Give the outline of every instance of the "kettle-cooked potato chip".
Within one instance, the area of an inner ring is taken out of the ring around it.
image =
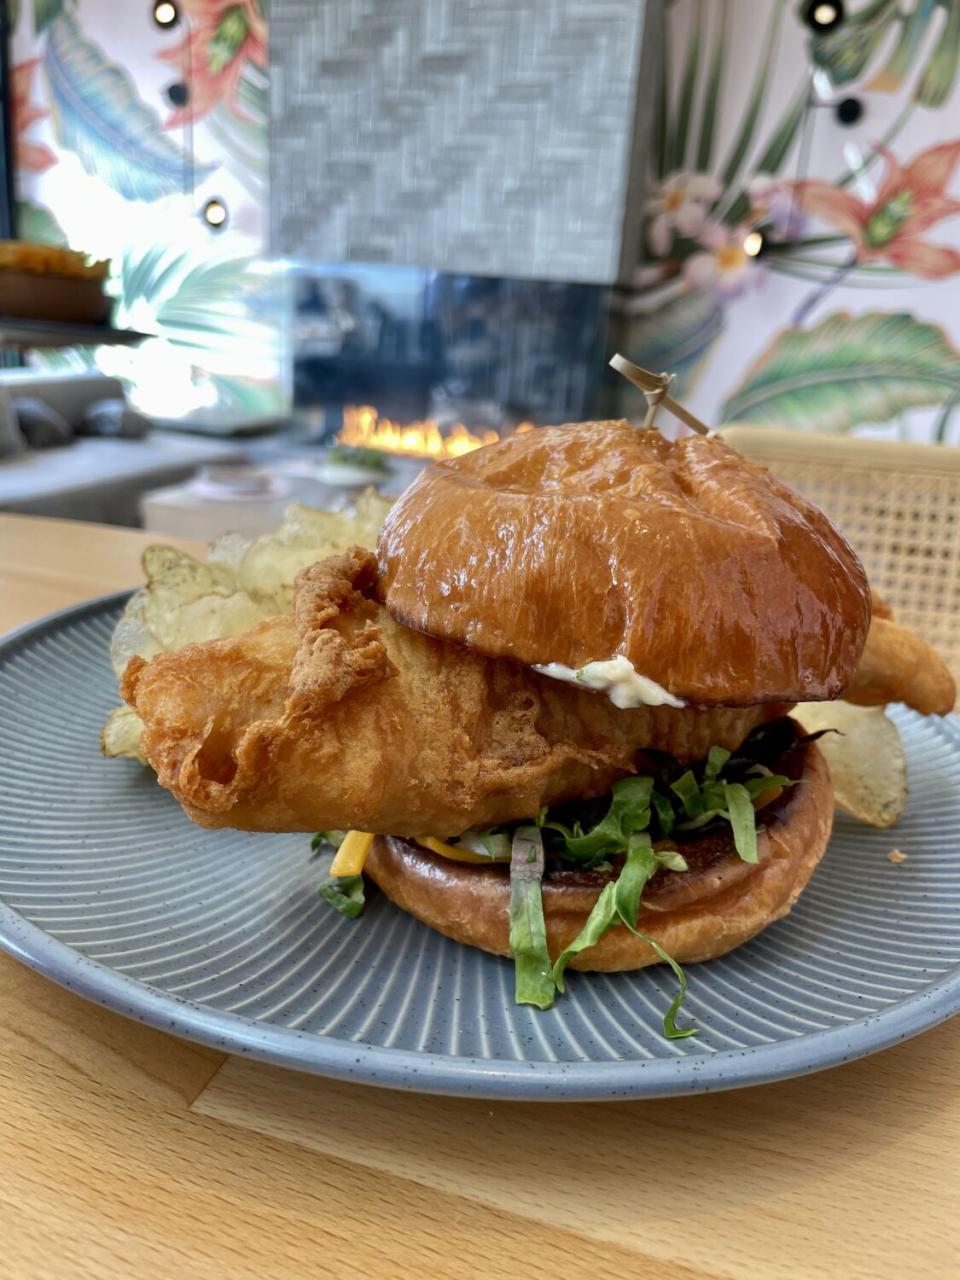
[[[278,530],[254,539],[228,532],[211,543],[206,562],[165,545],[148,546],[141,559],[147,584],[132,596],[114,630],[110,648],[112,665],[119,679],[134,654],[146,658],[194,643],[241,634],[264,619],[291,609],[293,581],[301,570],[322,559],[357,545],[372,549],[391,502],[369,489],[357,499],[354,508],[332,512],[291,504]],[[128,707],[111,712],[100,736],[104,755],[140,758],[140,721]]]
[[[887,717],[882,707],[859,707],[843,701],[798,704],[791,714],[810,734],[825,729],[836,729],[837,733],[826,733],[817,743],[827,761],[833,783],[836,804],[842,811],[869,825],[882,828],[893,826],[903,811],[907,798],[907,770],[905,753],[896,725]]]
[[[142,721],[133,708],[123,705],[111,711],[101,731],[100,743],[102,753],[108,757],[124,757],[136,759],[143,764],[147,763],[141,744]]]

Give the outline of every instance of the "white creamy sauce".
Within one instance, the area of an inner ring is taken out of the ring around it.
[[[644,706],[668,706],[679,709],[686,705],[684,700],[676,697],[653,680],[638,673],[631,662],[623,656],[617,656],[608,660],[591,662],[580,668],[575,669],[560,663],[551,663],[534,666],[534,670],[551,678],[582,684],[591,689],[606,692],[611,702],[620,709],[628,709]]]

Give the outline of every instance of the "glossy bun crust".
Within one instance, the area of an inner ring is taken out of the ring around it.
[[[787,913],[806,885],[826,847],[832,826],[833,800],[827,764],[811,742],[796,751],[799,761],[788,772],[804,780],[763,812],[766,830],[758,835],[759,863],[751,866],[740,859],[727,832],[682,846],[691,869],[685,874],[661,872],[644,893],[636,927],[651,936],[680,963],[708,960],[735,948]],[[364,869],[394,903],[435,929],[457,941],[508,957],[509,874],[506,867],[457,863],[394,837],[379,837],[370,852]],[[542,892],[550,953],[553,959],[578,934],[608,877],[575,871],[546,876]],[[620,926],[607,933],[596,946],[572,958],[573,968],[610,971],[637,969],[657,962],[658,957],[646,943]]]
[[[483,654],[535,665],[556,662],[572,667],[624,654],[636,669],[688,703],[742,705],[771,701],[821,700],[838,696],[853,675],[870,622],[870,595],[863,568],[853,550],[821,512],[716,438],[693,436],[674,442],[624,422],[599,422],[538,429],[426,469],[393,507],[381,532],[378,551],[386,607],[399,622],[427,634],[461,643]]]

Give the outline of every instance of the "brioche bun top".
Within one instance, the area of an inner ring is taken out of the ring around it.
[[[823,513],[715,437],[692,436],[673,442],[621,420],[536,429],[426,469],[391,509],[381,532],[378,549],[385,605],[406,626],[495,657],[508,657],[530,665],[562,664],[573,669],[622,654],[642,674],[687,703],[728,705],[819,700],[836,697],[851,680],[870,622],[870,595],[864,571],[855,553]]]

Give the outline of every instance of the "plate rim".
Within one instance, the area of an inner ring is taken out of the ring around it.
[[[44,931],[0,898],[0,948],[54,982],[92,1002],[147,1026],[218,1050],[317,1075],[407,1091],[506,1100],[585,1101],[676,1096],[730,1090],[808,1075],[868,1056],[906,1040],[960,1013],[960,965],[922,991],[912,993],[878,1011],[839,1025],[765,1045],[669,1058],[553,1062],[479,1058],[390,1048],[282,1026],[212,1008],[142,982],[87,957]],[[0,665],[26,642],[82,617],[114,608],[132,595],[132,587],[68,606],[23,624],[0,637]]]

